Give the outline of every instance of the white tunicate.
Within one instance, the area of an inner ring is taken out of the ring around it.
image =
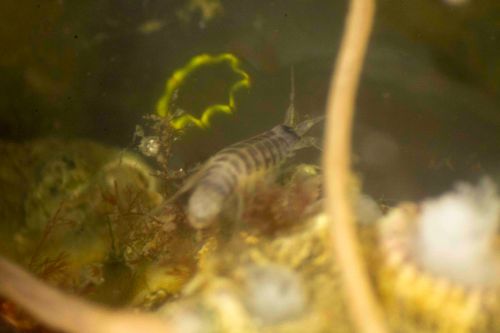
[[[453,192],[447,193],[438,198],[425,201],[422,205],[422,211],[418,222],[419,226],[415,241],[416,258],[424,268],[432,273],[447,277],[455,281],[469,285],[489,286],[500,281],[498,260],[494,250],[493,243],[498,231],[500,214],[500,200],[494,183],[488,178],[483,178],[476,187],[465,183],[459,183]]]
[[[284,266],[273,264],[265,265],[252,265],[247,268],[244,280],[245,299],[246,305],[250,313],[258,320],[265,324],[274,324],[291,319],[299,315],[304,311],[306,304],[306,294],[301,280],[295,272]]]

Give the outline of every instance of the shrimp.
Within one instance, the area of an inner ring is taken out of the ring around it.
[[[305,136],[311,127],[323,119],[323,117],[309,119],[295,125],[294,93],[293,72],[292,70],[292,87],[290,95],[290,105],[286,113],[284,123],[276,126],[269,130],[258,135],[231,145],[219,151],[205,162],[196,173],[187,180],[170,201],[185,193],[191,193],[187,202],[187,215],[190,225],[195,228],[200,229],[207,227],[214,223],[220,215],[227,201],[236,194],[238,201],[238,209],[240,213],[242,207],[240,194],[245,187],[255,179],[262,175],[268,174],[277,168],[298,149],[313,146],[318,147],[315,138]]]

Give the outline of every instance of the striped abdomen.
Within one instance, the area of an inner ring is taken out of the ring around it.
[[[290,127],[283,125],[279,125],[268,131],[249,139],[230,146],[220,151],[207,161],[201,170],[197,181],[193,186],[193,190],[188,203],[188,218],[193,227],[202,228],[212,223],[220,213],[226,200],[233,194],[235,190],[243,185],[260,172],[268,172],[285,160],[300,139],[299,135]]]

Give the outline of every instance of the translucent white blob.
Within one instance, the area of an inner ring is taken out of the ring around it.
[[[303,311],[306,305],[306,297],[302,282],[297,274],[288,268],[284,266],[273,264],[265,265],[253,265],[248,268],[245,277],[245,301],[250,313],[264,324],[275,324],[295,317]]]
[[[379,206],[375,200],[371,196],[364,194],[360,194],[357,199],[355,203],[355,209],[358,220],[359,223],[365,225],[371,224],[377,221],[383,215]]]
[[[490,286],[500,283],[498,254],[493,245],[499,229],[500,201],[495,184],[489,178],[483,178],[476,187],[462,182],[456,185],[455,191],[447,193],[436,199],[428,200],[423,203],[415,241],[416,258],[423,267],[434,274],[445,276],[457,282],[472,285]]]

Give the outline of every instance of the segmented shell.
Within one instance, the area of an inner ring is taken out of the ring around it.
[[[235,191],[258,176],[271,170],[281,164],[291,152],[295,144],[300,140],[300,136],[291,128],[284,125],[279,125],[270,130],[251,138],[232,145],[220,151],[207,161],[199,174],[199,178],[194,185],[188,204],[188,218],[191,225],[197,228],[202,228],[212,224],[219,215],[225,203]]]

